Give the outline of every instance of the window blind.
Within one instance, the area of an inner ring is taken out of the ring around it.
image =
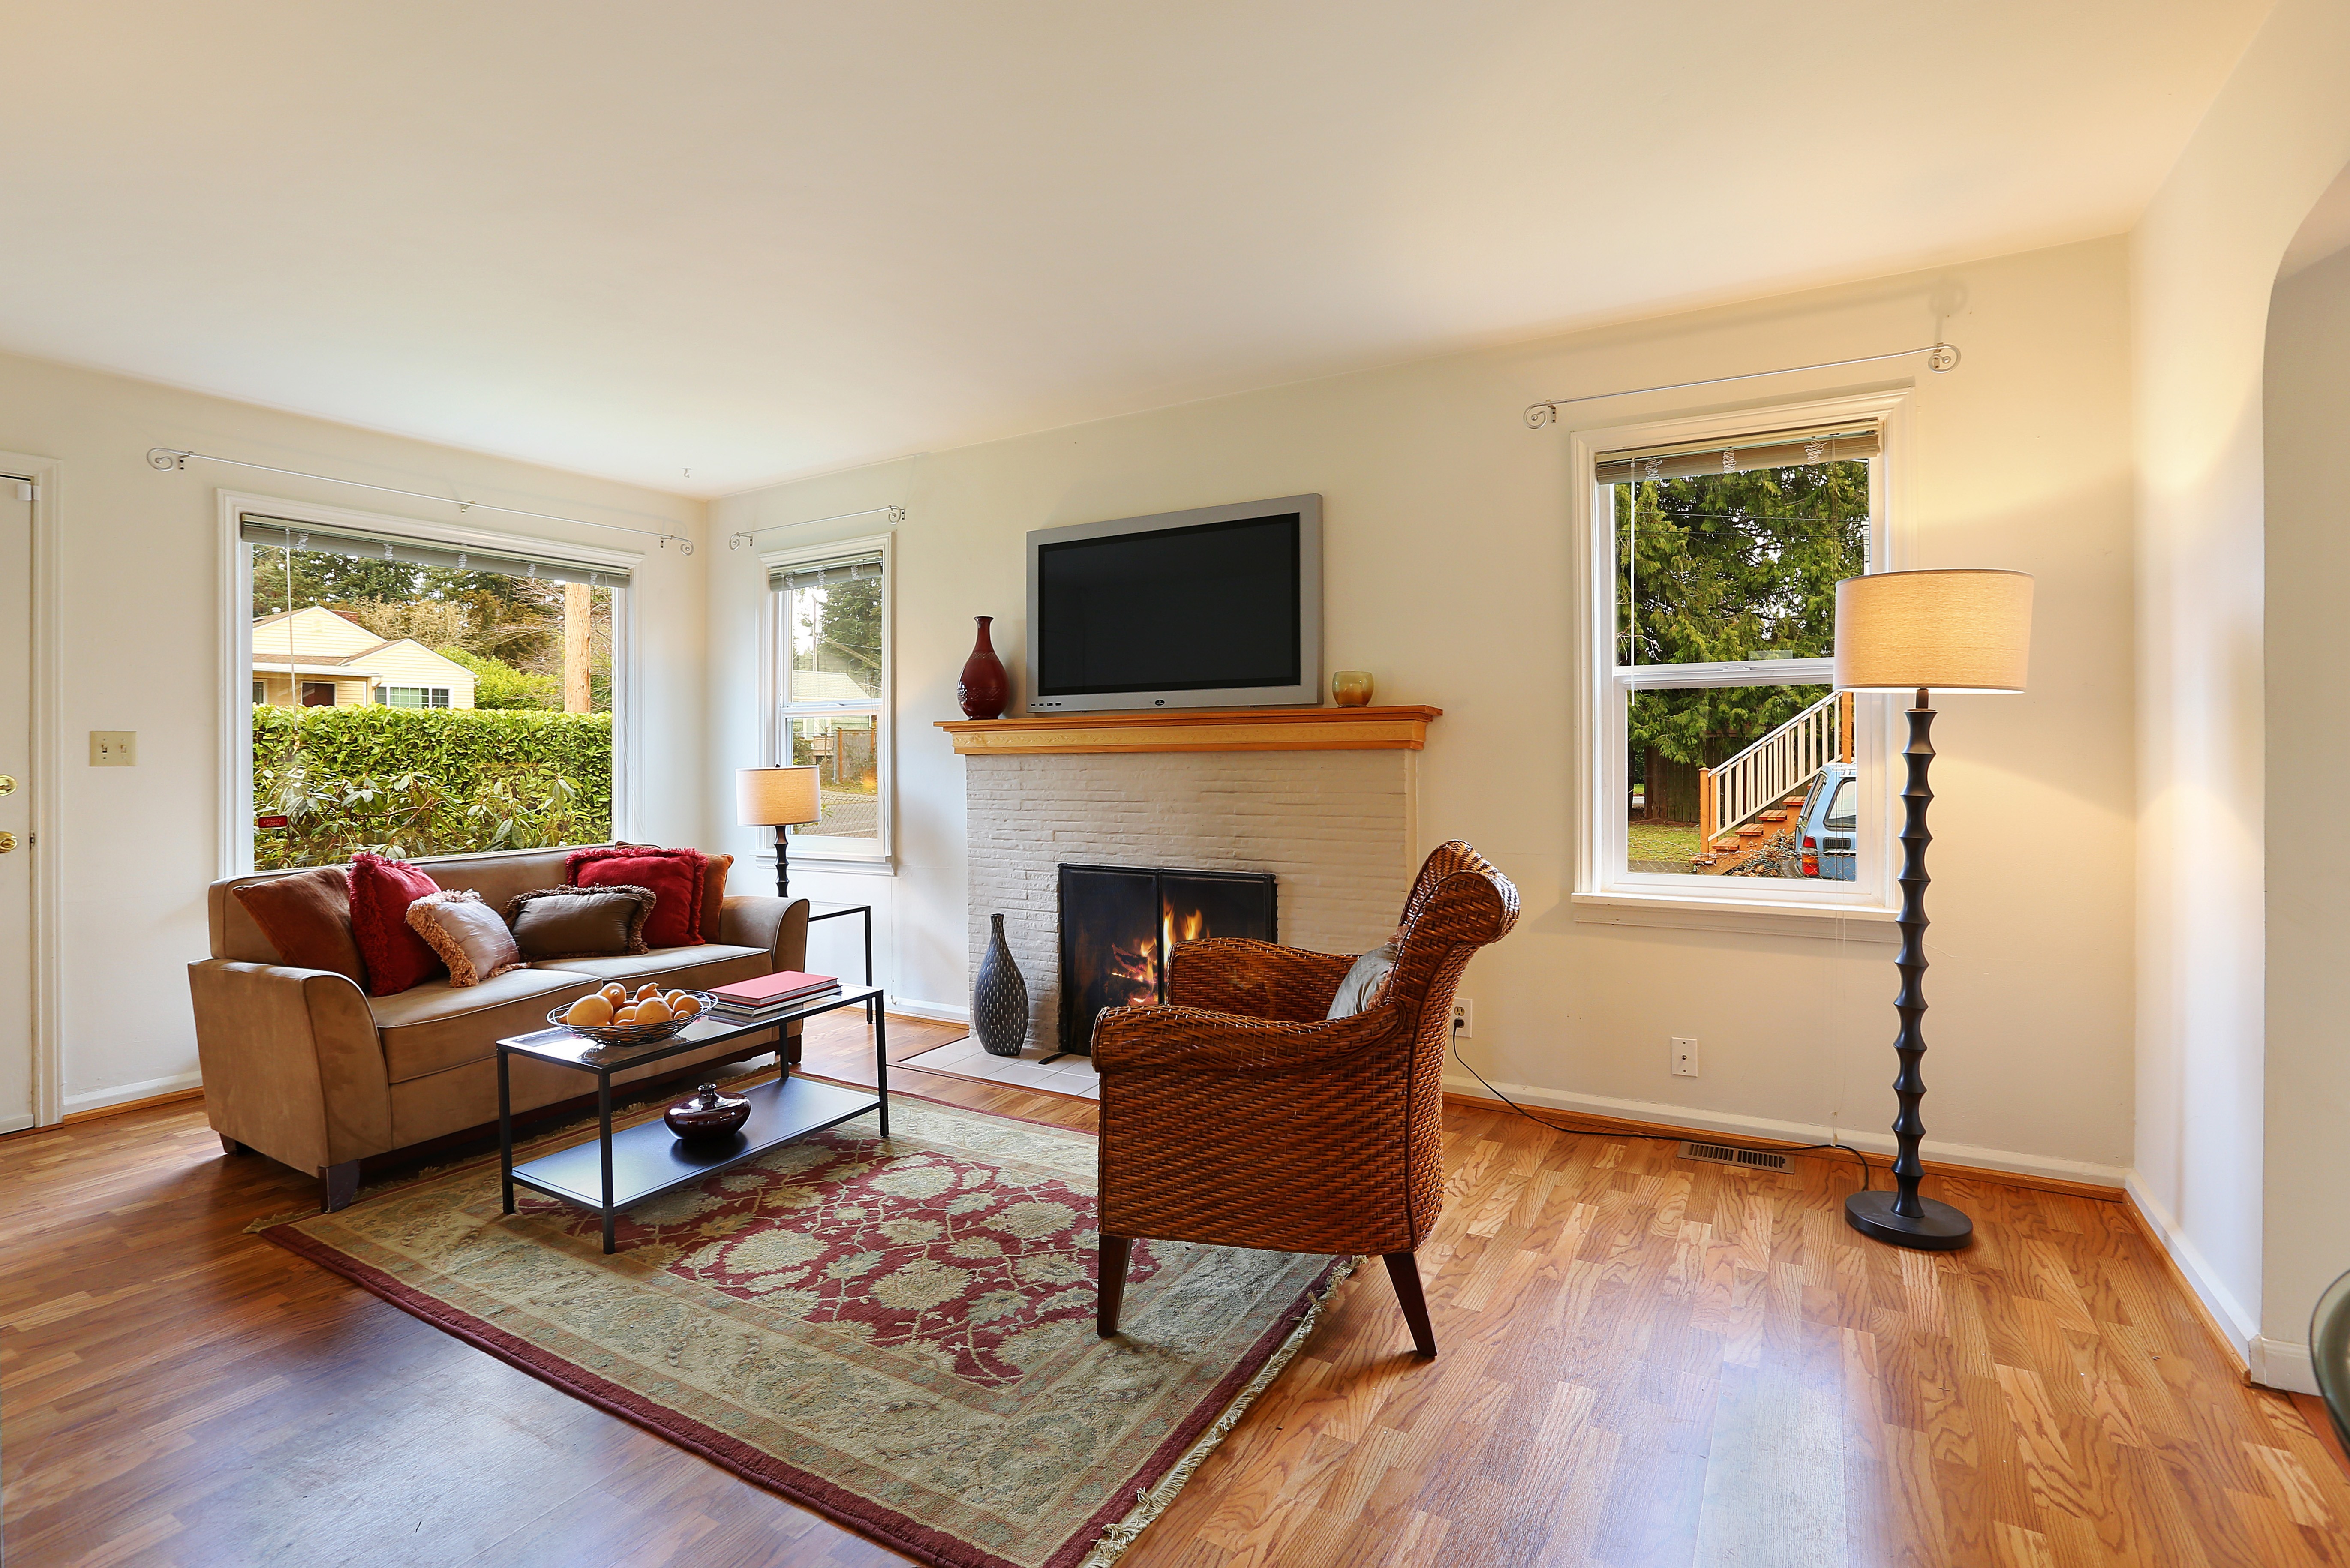
[[[1881,450],[1880,428],[1872,422],[1799,431],[1762,432],[1735,442],[1678,445],[1650,449],[1630,449],[1602,453],[1595,461],[1595,476],[1601,484],[1667,480],[1876,457]]]
[[[608,587],[628,587],[632,580],[629,569],[567,560],[557,546],[545,556],[475,550],[395,535],[331,528],[247,513],[240,516],[240,537],[246,544],[328,553],[357,558],[388,560],[405,564]]]
[[[826,561],[813,561],[770,567],[769,584],[772,590],[787,592],[835,587],[860,580],[878,580],[883,576],[882,556],[878,551]]]

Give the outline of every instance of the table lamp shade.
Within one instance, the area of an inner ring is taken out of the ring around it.
[[[1838,690],[1910,691],[1920,688],[1952,691],[2017,692],[2026,688],[2033,582],[2028,574],[1986,568],[1876,573],[1837,583],[1834,681]]]
[[[805,825],[817,821],[821,814],[817,766],[804,765],[737,770],[737,821],[742,826],[784,826]]]

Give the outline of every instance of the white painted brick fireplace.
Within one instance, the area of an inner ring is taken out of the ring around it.
[[[1279,936],[1284,944],[1333,952],[1362,952],[1391,934],[1418,865],[1415,789],[1418,753],[1406,750],[1300,750],[967,755],[969,961],[975,977],[993,913],[1003,913],[1007,941],[1029,988],[1032,1044],[1050,1046],[1059,1030],[1057,867],[1064,863],[1268,872],[1278,878]]]

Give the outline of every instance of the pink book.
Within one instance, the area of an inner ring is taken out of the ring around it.
[[[837,986],[837,978],[793,971],[777,972],[712,989],[711,994],[721,1002],[747,1009],[775,1004]]]

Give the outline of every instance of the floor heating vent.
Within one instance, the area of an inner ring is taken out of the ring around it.
[[[1789,1168],[1788,1158],[1782,1155],[1693,1141],[1683,1141],[1679,1152],[1681,1158],[1709,1162],[1762,1169],[1783,1171]]]

